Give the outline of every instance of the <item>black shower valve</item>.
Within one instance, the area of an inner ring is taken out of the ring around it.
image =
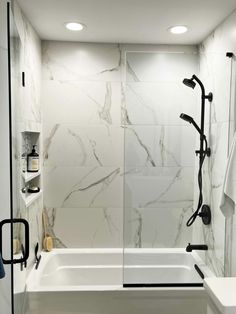
[[[211,211],[209,206],[205,204],[204,204],[201,209],[201,212],[197,215],[202,218],[202,221],[204,225],[209,225],[211,222]]]

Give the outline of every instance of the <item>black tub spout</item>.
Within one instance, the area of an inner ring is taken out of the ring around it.
[[[186,251],[188,252],[192,252],[194,250],[208,250],[208,246],[203,244],[196,244],[194,245],[189,243],[187,247],[186,246]]]

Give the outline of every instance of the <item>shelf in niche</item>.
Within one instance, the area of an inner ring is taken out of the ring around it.
[[[37,193],[27,194],[27,197],[25,193],[20,192],[21,194],[21,196],[24,202],[26,207],[28,207],[41,196],[43,191],[41,189],[40,192]]]
[[[36,133],[40,134],[42,129],[42,124],[37,122],[29,121],[26,122],[20,125],[21,134],[22,133]]]
[[[22,172],[22,177],[24,178],[25,182],[28,182],[41,175],[41,171],[37,171],[39,172],[31,172],[33,173],[27,172]]]

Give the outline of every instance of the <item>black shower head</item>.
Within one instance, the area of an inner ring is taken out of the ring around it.
[[[193,125],[199,133],[200,135],[204,135],[203,133],[192,117],[186,114],[182,113],[180,114],[180,118],[184,120],[185,121],[189,122],[190,124],[194,124]]]
[[[192,117],[186,114],[182,113],[180,114],[180,118],[190,123],[192,123],[194,121]]]
[[[197,84],[193,81],[193,77],[192,79],[188,79],[186,77],[183,81],[183,82],[185,85],[194,89],[196,85]]]

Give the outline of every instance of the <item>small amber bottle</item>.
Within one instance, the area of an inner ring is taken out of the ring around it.
[[[39,155],[36,151],[35,147],[37,146],[35,145],[33,145],[33,147],[32,152],[27,155],[27,171],[30,172],[38,172],[39,170]]]

